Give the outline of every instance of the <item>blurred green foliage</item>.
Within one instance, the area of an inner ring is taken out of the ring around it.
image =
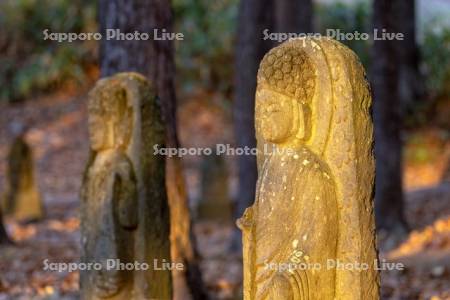
[[[339,29],[342,34],[355,32],[364,33],[372,33],[371,16],[371,9],[369,1],[357,1],[351,4],[338,1],[337,2],[327,3],[316,3],[314,8],[316,15],[314,15],[318,32],[323,35],[327,35],[327,29]],[[340,41],[345,44],[354,51],[359,57],[366,69],[370,68],[370,56],[371,40],[344,40],[346,39]]]
[[[0,100],[15,100],[29,97],[32,92],[48,90],[67,80],[82,82],[86,79],[86,66],[97,62],[97,50],[98,43],[94,41],[58,42],[43,39],[43,30],[48,28],[50,32],[97,32],[96,11],[96,1],[80,0],[1,0],[0,5],[0,91]],[[184,33],[186,39],[176,43],[177,82],[181,93],[191,92],[197,89],[215,92],[229,98],[233,88],[234,47],[237,25],[238,6],[239,0],[172,0],[175,18],[174,31]],[[450,28],[432,23],[426,25],[420,45],[423,60],[421,69],[425,72],[430,95],[448,95],[450,87]],[[326,29],[339,29],[344,33],[350,32],[371,33],[371,1],[361,0],[350,4],[341,2],[315,3],[315,24],[318,32],[326,35]],[[349,40],[344,42],[356,52],[367,69],[370,67],[370,53],[371,41]]]
[[[411,107],[412,114],[407,116],[406,122],[416,126],[430,120],[430,113],[436,111],[435,107],[439,106],[439,102],[450,100],[450,29],[443,18],[435,18],[425,24],[417,24],[417,26],[424,26],[423,30],[423,37],[418,39],[418,45],[422,60],[420,65],[420,69],[423,73],[426,83],[427,93],[429,97],[420,102],[414,103],[415,107]],[[371,22],[371,1],[363,0],[352,3],[335,2],[331,3],[316,3],[315,10],[316,14],[315,16],[317,28],[320,33],[326,35],[326,29],[340,29],[342,33],[350,32],[369,33],[373,33]],[[373,40],[342,40],[342,42],[356,52],[366,69],[370,70],[370,53]]]
[[[79,0],[2,0],[0,4],[0,87],[0,100],[15,101],[30,96],[31,92],[45,90],[67,80],[83,81],[85,77],[85,72],[83,68],[86,64],[91,63],[95,60],[95,42],[89,41],[66,42],[60,43],[56,41],[44,40],[43,30],[48,28],[50,32],[73,32],[96,31],[95,1]]]
[[[216,1],[204,0],[172,0],[175,17],[175,31],[184,33],[185,37],[184,41],[178,42],[176,49],[176,57],[178,81],[182,90],[188,92],[199,88],[217,92],[228,96],[232,90],[234,59],[234,39],[236,31],[238,7],[238,0],[220,0]]]
[[[435,19],[426,26],[424,33],[424,37],[421,48],[421,52],[423,60],[423,67],[427,83],[428,90],[432,93],[432,96],[445,96],[450,98],[450,28],[442,26],[443,20]]]

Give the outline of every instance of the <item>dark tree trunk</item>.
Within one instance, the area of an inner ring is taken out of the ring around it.
[[[399,88],[398,48],[402,44],[397,40],[376,40],[373,45],[372,60],[372,84],[374,95],[375,150],[376,158],[376,216],[378,228],[392,231],[405,228],[405,221],[403,213],[402,168],[402,144],[401,140],[402,116]],[[398,4],[404,0],[374,0],[373,17],[374,28],[380,32],[383,28],[390,32],[398,32],[398,19],[399,15]]]
[[[176,100],[174,80],[175,71],[174,58],[174,42],[169,40],[125,41],[119,41],[102,39],[100,54],[101,76],[108,76],[120,71],[136,71],[148,77],[155,86],[161,105],[166,128],[167,137],[166,142],[166,147],[178,147],[178,140],[176,130]],[[167,159],[166,170],[166,183],[171,213],[171,254],[173,262],[183,262],[185,267],[185,271],[173,271],[174,299],[201,299],[206,298],[197,259],[194,240],[192,235],[189,212],[181,166],[178,158]],[[100,0],[99,15],[102,34],[104,34],[106,29],[119,29],[123,32],[132,32],[137,31],[152,34],[154,29],[172,31],[172,13],[170,1],[154,0]]]
[[[264,55],[273,45],[272,41],[263,39],[263,32],[266,28],[273,32],[273,13],[274,5],[273,0],[241,0],[239,8],[237,39],[237,43],[235,57],[235,89],[233,113],[234,115],[234,125],[236,144],[237,147],[256,147],[255,131],[254,124],[254,100],[256,88],[256,77],[259,65]],[[254,202],[257,176],[256,160],[255,156],[247,155],[249,156],[238,156],[238,190],[235,209],[235,218],[239,218],[243,214],[244,210]],[[242,247],[240,231],[236,229],[233,239],[233,250],[237,251],[241,251]]]
[[[402,106],[406,114],[410,114],[414,112],[414,108],[423,98],[425,94],[425,90],[424,81],[419,70],[420,55],[416,39],[415,4],[415,0],[411,0],[407,1],[399,1],[396,9],[399,15],[397,21],[397,32],[404,33],[404,40],[397,43],[398,48],[397,49],[400,68],[399,69],[399,90]]]
[[[312,0],[277,0],[275,12],[276,12],[276,21],[275,26],[277,32],[296,33],[312,33],[312,21],[313,9]]]
[[[141,73],[150,79],[157,89],[166,123],[167,123],[168,147],[178,147],[175,116],[176,104],[174,85],[175,66],[173,57],[174,51],[172,41],[140,41],[136,40],[126,41],[107,40],[103,39],[100,47],[100,55],[101,77],[109,76],[121,71],[133,71]],[[137,0],[128,1],[122,0],[100,0],[99,16],[102,35],[108,29],[119,29],[124,33],[138,31],[152,34],[154,29],[165,29],[169,32],[172,28],[172,13],[169,1],[149,0],[151,1]]]

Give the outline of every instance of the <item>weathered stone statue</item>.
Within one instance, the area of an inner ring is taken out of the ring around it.
[[[271,50],[262,60],[258,74],[258,83],[256,95],[256,126],[258,146],[258,171],[259,175],[255,202],[238,222],[238,226],[243,230],[244,260],[244,299],[294,299],[331,299],[379,299],[379,278],[374,266],[377,257],[376,253],[372,196],[374,175],[374,163],[372,151],[372,125],[370,115],[371,97],[363,69],[354,53],[343,45],[331,39],[307,39],[291,40]],[[358,264],[367,264],[367,270],[348,269]],[[333,263],[351,264],[344,268],[333,267]]]
[[[10,149],[8,159],[6,192],[3,197],[3,203],[4,213],[19,221],[35,221],[43,218],[43,206],[41,196],[38,189],[34,174],[34,167],[32,150],[25,140],[26,129],[21,127],[20,131],[14,140]]]
[[[82,261],[86,263],[100,263],[104,266],[100,269],[81,272],[81,293],[83,299],[171,299],[171,277],[170,270],[153,270],[155,260],[159,265],[170,261],[169,222],[169,211],[165,188],[164,157],[153,155],[153,144],[164,145],[164,131],[154,91],[149,82],[143,77],[135,73],[121,73],[112,77],[100,80],[89,95],[88,111],[91,154],[84,176],[81,196],[82,200],[81,219],[82,243]],[[136,262],[141,266],[146,263],[151,267],[147,270],[126,270],[118,264],[112,265],[113,260],[123,264]]]

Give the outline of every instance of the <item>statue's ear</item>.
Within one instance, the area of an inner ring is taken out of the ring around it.
[[[299,103],[299,122],[301,123],[301,127],[298,131],[302,133],[302,139],[306,141],[310,139],[311,135],[311,110],[308,104]]]
[[[297,101],[296,100],[294,105],[298,106],[297,107],[298,121],[298,129],[296,134],[296,138],[303,140],[305,138],[306,134],[306,127],[304,105]]]

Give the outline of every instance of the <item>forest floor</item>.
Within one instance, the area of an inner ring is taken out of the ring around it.
[[[50,262],[79,262],[79,203],[78,194],[81,176],[88,154],[87,118],[84,95],[79,96],[73,89],[60,93],[13,105],[1,105],[0,134],[0,187],[4,186],[8,148],[12,140],[11,127],[14,122],[25,122],[32,126],[26,137],[34,151],[37,179],[45,202],[46,216],[42,221],[30,224],[21,224],[6,218],[8,232],[14,241],[14,245],[0,247],[0,299],[77,299],[79,294],[78,287],[78,273],[44,271],[43,266],[46,259]],[[405,263],[405,271],[382,271],[382,294],[384,299],[450,299],[450,183],[441,180],[450,157],[450,143],[443,131],[433,127],[428,127],[408,133],[405,164],[406,215],[412,230],[404,239],[392,245],[380,245],[382,250],[379,257],[392,261]],[[213,299],[239,299],[242,279],[240,258],[229,254],[229,242],[234,225],[231,221],[213,220],[195,220],[195,231],[202,260],[201,266],[208,290]],[[200,144],[210,137],[210,143],[217,143],[214,137],[220,136],[223,141],[229,141],[231,131],[228,116],[220,116],[218,106],[202,108],[204,103],[195,99],[180,108],[180,136],[184,145]],[[197,163],[188,160],[186,164],[191,197],[198,198],[199,193],[192,182],[200,181],[189,177]],[[196,124],[188,123],[191,115],[196,115]],[[195,141],[194,134],[200,141]]]

